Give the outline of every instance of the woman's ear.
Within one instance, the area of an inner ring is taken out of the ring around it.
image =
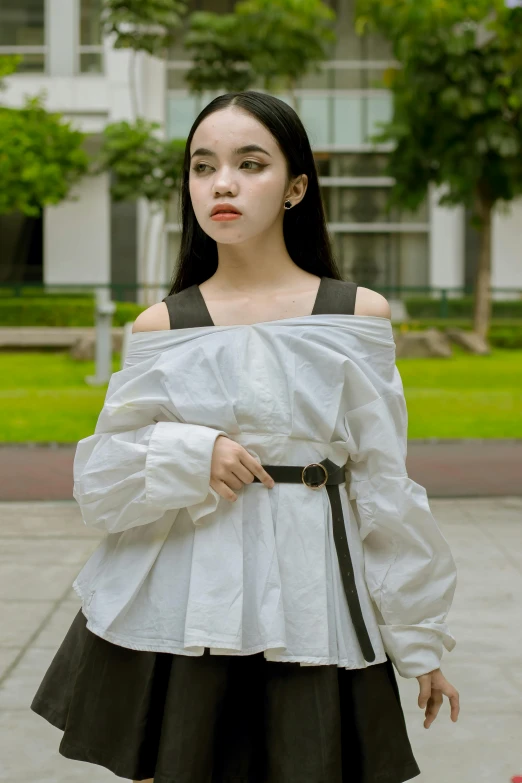
[[[308,183],[308,178],[306,174],[302,174],[292,181],[284,200],[290,200],[294,206],[300,202],[304,197]]]

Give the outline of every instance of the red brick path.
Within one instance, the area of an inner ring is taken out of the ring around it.
[[[447,441],[439,442],[409,441],[407,467],[411,478],[426,488],[429,497],[481,497],[509,495],[522,495],[522,441],[498,440],[477,440],[473,441]],[[0,446],[0,501],[21,501],[68,500],[72,498],[72,468],[75,446],[48,447],[42,446]]]

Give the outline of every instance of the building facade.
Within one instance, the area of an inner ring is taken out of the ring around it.
[[[391,95],[383,86],[383,72],[393,63],[388,45],[375,37],[358,38],[353,27],[353,0],[329,0],[337,16],[337,40],[321,70],[305,77],[297,88],[297,110],[309,134],[317,162],[329,228],[343,276],[384,291],[396,286],[461,287],[472,282],[476,256],[476,241],[463,208],[440,208],[434,189],[416,213],[386,209],[386,196],[392,182],[384,173],[388,148],[374,148],[369,138],[378,131],[378,123],[391,117]],[[95,151],[105,124],[132,117],[130,52],[112,49],[111,41],[102,37],[100,22],[101,0],[0,0],[0,54],[17,53],[23,58],[17,73],[6,79],[7,88],[0,97],[4,105],[21,106],[25,96],[45,90],[48,109],[60,111],[78,127],[89,134],[89,146]],[[87,177],[74,189],[74,199],[44,210],[41,221],[28,221],[19,215],[0,216],[0,281],[85,284],[110,283],[131,285],[141,282],[138,261],[144,230],[143,205],[111,203],[109,178],[105,175]],[[183,76],[189,65],[181,31],[178,44],[172,48],[166,62],[139,55],[136,71],[140,114],[161,123],[167,137],[185,138],[196,115],[218,92],[194,97],[187,88]],[[496,214],[493,233],[493,287],[522,288],[521,240],[522,202],[513,203],[511,214]],[[179,245],[179,228],[172,208],[165,230],[162,258],[164,282],[170,278]],[[192,0],[189,9],[232,12],[235,0]]]

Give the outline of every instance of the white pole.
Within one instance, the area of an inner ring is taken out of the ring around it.
[[[124,324],[124,327],[122,343],[121,356],[120,363],[121,369],[123,369],[129,346],[130,338],[134,321],[129,321]]]
[[[96,316],[95,371],[95,376],[87,376],[85,380],[90,385],[102,385],[108,382],[112,373],[112,316],[116,308],[116,304],[110,300],[110,292],[108,288],[102,287],[96,289]]]

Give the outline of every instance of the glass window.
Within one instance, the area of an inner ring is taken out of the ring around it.
[[[302,96],[299,100],[299,114],[310,140],[311,146],[317,146],[330,143],[329,122],[328,123],[329,111],[329,104],[330,100],[327,96],[309,97]]]
[[[18,67],[18,72],[41,72],[45,70],[44,5],[44,0],[0,0],[0,55],[9,53],[22,55],[22,60]]]
[[[195,119],[200,110],[212,99],[206,93],[200,98],[197,96],[184,96],[170,95],[167,99],[167,121],[166,119],[167,133],[169,138],[186,138]]]
[[[387,204],[389,192],[389,188],[375,187],[334,187],[322,186],[321,191],[328,221],[336,223],[379,223],[386,222],[399,223],[403,222],[424,224],[428,222],[427,207],[427,202],[417,211],[413,213],[400,210],[396,207],[388,208]]]
[[[340,145],[358,145],[369,143],[371,137],[380,130],[377,126],[377,122],[391,119],[392,113],[392,98],[391,93],[384,93],[375,95],[336,96],[333,100],[333,143]]]
[[[79,69],[81,73],[101,73],[103,70],[103,55],[101,22],[102,0],[81,0],[80,7],[80,30]]]
[[[315,152],[314,156],[316,160],[319,176],[326,177],[340,176],[349,177],[376,177],[387,176],[386,171],[388,155],[379,153],[346,153],[324,152]]]
[[[360,96],[339,96],[332,99],[333,103],[334,116],[333,121],[333,142],[336,144],[342,144],[355,146],[362,144],[365,140],[365,114],[363,110],[366,99]]]
[[[429,284],[429,235],[425,233],[338,233],[333,235],[333,246],[344,279],[352,280],[365,287],[374,288],[393,286],[424,286]],[[387,298],[393,294],[382,291]]]
[[[365,130],[366,134],[365,141],[369,140],[369,137],[382,131],[378,124],[382,122],[388,122],[392,119],[393,113],[393,101],[392,92],[383,94],[372,95],[366,99],[367,103],[367,121]]]

